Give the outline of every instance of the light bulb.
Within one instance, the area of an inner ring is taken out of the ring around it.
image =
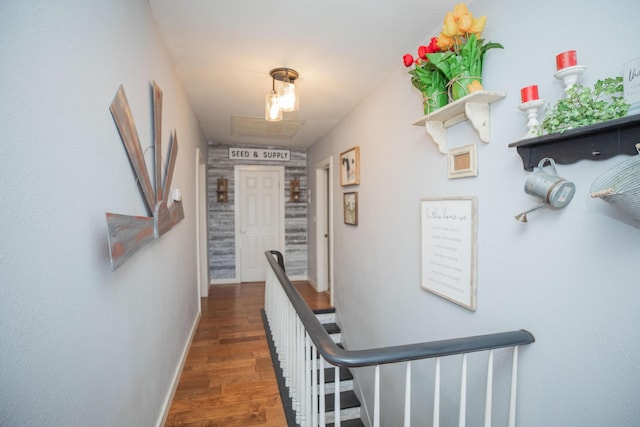
[[[294,83],[290,82],[288,78],[286,78],[280,86],[278,91],[278,95],[280,100],[280,109],[285,112],[290,112],[298,110],[298,105],[296,93],[296,88]]]
[[[283,117],[282,111],[280,107],[280,100],[278,96],[275,91],[273,91],[266,96],[265,105],[265,120],[270,121],[282,121]]]

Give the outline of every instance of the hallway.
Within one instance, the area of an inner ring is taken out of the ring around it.
[[[261,314],[264,304],[264,282],[210,286],[209,298],[202,298],[202,313],[167,419],[165,426],[207,427],[212,426],[238,427],[253,426],[287,426],[266,339]],[[308,282],[293,282],[296,287],[312,309],[329,308],[329,300],[326,294],[318,293]]]

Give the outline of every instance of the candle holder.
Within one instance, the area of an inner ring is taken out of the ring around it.
[[[575,65],[558,70],[554,75],[555,78],[562,80],[565,85],[565,93],[577,82],[579,76],[583,74],[586,71],[587,67],[582,65]]]
[[[524,135],[523,139],[528,138],[534,137],[539,135],[540,128],[540,124],[537,119],[539,109],[544,106],[546,100],[540,99],[529,101],[518,105],[518,109],[527,113],[527,122],[528,132]]]

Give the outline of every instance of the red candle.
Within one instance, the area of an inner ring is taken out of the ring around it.
[[[539,99],[538,91],[538,87],[537,85],[533,85],[521,89],[521,98],[523,103]]]
[[[557,70],[559,71],[565,68],[575,66],[577,65],[577,55],[575,50],[569,50],[561,53],[556,56],[556,60]]]

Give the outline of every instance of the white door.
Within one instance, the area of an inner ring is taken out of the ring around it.
[[[268,250],[277,250],[284,253],[284,196],[283,191],[284,167],[270,167],[236,166],[239,195],[236,199],[236,215],[239,228],[236,241],[239,242],[239,256],[235,258],[239,260],[240,282],[264,281],[266,272],[266,259],[264,252]]]
[[[332,215],[332,156],[316,165],[316,241],[317,269],[317,290],[321,292],[325,291],[329,293],[331,305],[333,305],[332,266],[333,266],[332,235],[333,224]]]

